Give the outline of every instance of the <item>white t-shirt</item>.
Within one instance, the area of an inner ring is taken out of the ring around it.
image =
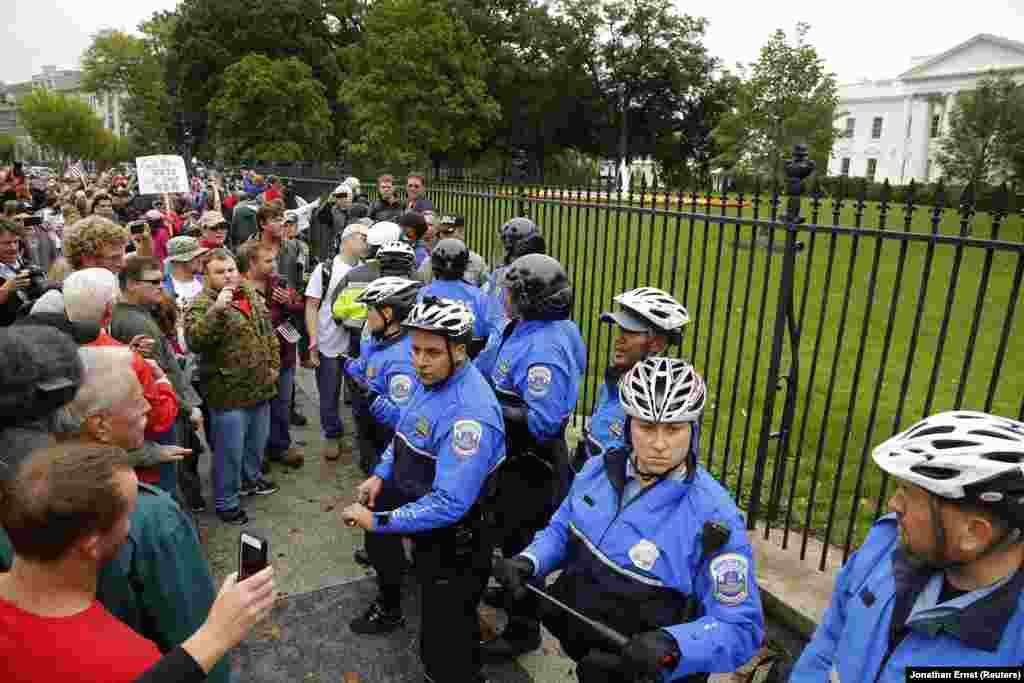
[[[175,279],[172,277],[176,301],[179,311],[177,331],[179,344],[183,350],[188,351],[188,347],[184,330],[184,323],[186,311],[196,296],[201,293],[204,287],[203,283],[193,278],[188,281],[184,282]]]
[[[318,317],[317,335],[318,349],[325,357],[335,358],[348,351],[349,346],[349,333],[344,327],[335,323],[332,316],[330,302],[321,302]],[[305,292],[305,296],[323,300],[333,290],[348,271],[352,269],[339,255],[335,257],[333,262],[330,281],[325,292],[322,283],[322,264],[318,264],[312,273]]]

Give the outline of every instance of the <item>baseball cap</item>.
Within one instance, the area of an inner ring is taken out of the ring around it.
[[[227,228],[227,223],[221,213],[217,211],[206,211],[203,214],[199,222],[201,227],[204,229],[210,229],[219,226],[223,226],[222,230]]]
[[[628,332],[645,333],[653,332],[654,328],[649,322],[642,318],[626,311],[618,311],[616,312],[606,312],[602,313],[599,319],[602,322],[612,322]]]
[[[344,195],[342,194],[351,196],[353,194],[352,190],[350,186],[344,183],[343,183],[336,187],[332,194],[335,196]]]
[[[168,241],[167,246],[168,255],[167,260],[173,262],[188,262],[208,252],[209,248],[201,247],[198,241],[194,237],[186,236],[178,236]]]
[[[440,226],[439,231],[444,234],[454,232],[455,228],[462,227],[465,225],[465,220],[463,216],[457,215],[443,215],[440,220]]]

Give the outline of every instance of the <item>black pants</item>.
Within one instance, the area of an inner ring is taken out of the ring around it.
[[[379,594],[378,599],[386,609],[392,610],[400,608],[403,578],[407,563],[401,535],[395,534],[364,532],[364,546],[377,576]],[[385,512],[393,510],[405,502],[390,483],[385,483],[384,487],[375,502],[374,512]]]
[[[422,618],[420,640],[420,655],[427,677],[437,683],[478,683],[481,679],[480,631],[477,607],[490,576],[492,546],[487,539],[487,531],[482,523],[471,526],[464,525],[458,534],[450,527],[415,537],[416,572],[421,588]]]

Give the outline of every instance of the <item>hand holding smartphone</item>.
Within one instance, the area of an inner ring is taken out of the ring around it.
[[[269,542],[265,539],[247,532],[241,532],[239,546],[239,563],[238,580],[241,581],[257,573],[268,566],[269,548]]]

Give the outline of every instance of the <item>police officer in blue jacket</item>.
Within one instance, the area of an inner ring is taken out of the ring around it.
[[[497,268],[488,282],[481,287],[481,291],[487,296],[492,318],[504,317],[506,313],[505,309],[506,295],[504,287],[501,283],[503,273],[517,258],[530,254],[546,254],[546,244],[539,227],[530,218],[518,217],[508,220],[498,231],[505,252],[504,265]]]
[[[872,453],[875,463],[896,480],[897,487],[889,500],[890,514],[875,522],[864,542],[839,572],[829,608],[792,672],[790,682],[825,681],[903,683],[909,666],[964,667],[1021,667],[1024,663],[1024,542],[1024,422],[977,412],[954,411],[931,416],[880,444]]]
[[[494,333],[476,363],[494,387],[504,415],[509,462],[501,473],[498,485],[495,523],[503,553],[509,557],[521,551],[530,541],[534,533],[546,525],[568,489],[572,477],[565,437],[566,426],[574,411],[587,361],[586,350],[576,323],[569,319],[575,298],[565,270],[557,260],[542,254],[529,254],[514,261],[502,276],[508,297],[508,308],[513,317],[500,334]],[[540,642],[539,623],[534,614],[520,610],[499,593],[489,592],[486,601],[506,608],[509,613],[508,625],[500,637],[485,644],[485,654],[512,657],[537,648]]]
[[[460,239],[446,238],[437,242],[430,256],[433,279],[419,294],[420,299],[431,296],[463,301],[475,315],[474,337],[469,350],[471,358],[475,358],[493,331],[504,322],[504,316],[495,316],[486,296],[480,289],[465,282],[464,277],[470,258],[470,250]]]
[[[624,431],[625,414],[618,396],[618,384],[620,377],[637,363],[650,356],[663,355],[669,344],[682,342],[682,329],[690,320],[687,310],[667,292],[651,287],[641,287],[617,295],[613,300],[621,306],[621,311],[601,313],[600,321],[616,324],[617,329],[610,366],[606,369],[604,382],[599,389],[593,415],[578,445],[573,465],[578,472],[588,458],[600,455],[609,450],[625,447]]]
[[[476,608],[488,579],[492,547],[482,509],[495,473],[505,460],[505,441],[501,410],[490,387],[468,357],[466,346],[472,334],[473,315],[462,302],[429,298],[417,304],[402,324],[411,331],[412,361],[420,381],[402,411],[393,440],[370,478],[357,488],[362,504],[353,504],[342,513],[347,523],[379,535],[411,535],[414,541],[415,568],[421,588],[422,618],[419,653],[429,682],[480,682],[479,625]],[[383,592],[368,612],[367,618],[401,624],[401,605],[384,603]],[[392,495],[400,504],[389,510],[382,509],[380,501]]]
[[[404,278],[388,276],[373,281],[355,300],[367,306],[366,324],[358,358],[348,360],[343,368],[353,388],[352,405],[360,454],[360,467],[368,474],[372,473],[385,449],[390,445],[401,410],[409,400],[418,381],[412,363],[410,337],[401,324],[416,303],[421,283]],[[399,547],[397,553],[391,548],[386,557],[397,560],[394,571],[378,567],[377,576],[389,579],[400,575],[405,566],[405,558]],[[356,549],[355,560],[364,565],[373,564],[366,549]],[[387,536],[379,541],[402,545],[399,537]]]
[[[686,361],[654,356],[635,365],[620,381],[620,399],[626,414],[627,446],[589,460],[575,479],[570,492],[551,521],[522,553],[495,563],[495,576],[512,592],[523,594],[522,581],[563,570],[549,591],[562,602],[631,638],[612,670],[600,654],[612,648],[593,631],[564,612],[545,609],[544,624],[560,640],[563,650],[578,663],[577,674],[581,682],[648,680],[703,680],[708,672],[731,672],[749,660],[760,647],[764,632],[764,621],[745,524],[729,493],[698,464],[698,423],[704,407],[706,391],[703,380]]]

